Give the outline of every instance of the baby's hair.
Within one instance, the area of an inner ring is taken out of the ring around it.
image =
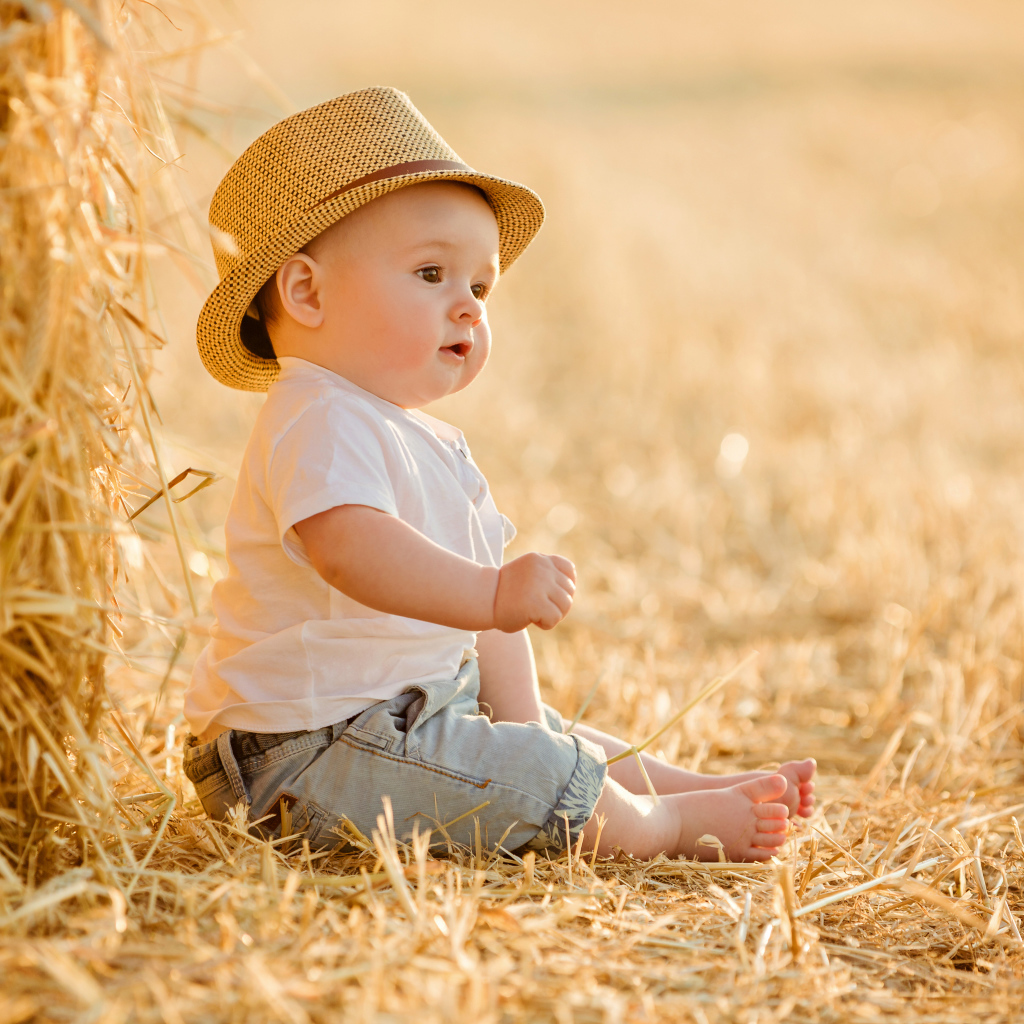
[[[275,273],[262,286],[242,319],[240,326],[240,337],[245,347],[256,356],[266,359],[275,359],[276,357],[269,331],[269,325],[275,323],[279,316],[279,298],[277,294]]]
[[[281,300],[277,289],[275,272],[260,288],[242,321],[240,332],[243,343],[248,350],[261,358],[270,359],[276,358],[270,333],[270,327],[279,321],[281,310]],[[487,194],[477,186],[468,182],[442,180],[440,183],[456,185],[470,189],[490,204]],[[320,239],[336,225],[331,225],[298,251],[311,255]]]
[[[261,322],[267,329],[278,321],[281,311],[279,294],[276,285],[276,272],[262,286],[254,299],[254,303]]]

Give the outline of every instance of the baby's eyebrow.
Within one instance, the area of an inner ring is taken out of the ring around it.
[[[440,250],[447,253],[456,252],[463,247],[457,242],[441,238],[418,242],[410,245],[405,251],[407,255],[414,258]],[[496,270],[498,263],[498,254],[495,253],[492,261]]]
[[[458,244],[450,240],[440,239],[435,239],[417,242],[409,247],[410,251],[416,252],[421,250],[442,248],[441,249],[453,250],[459,248]]]
[[[407,251],[414,253],[427,250],[438,250],[456,251],[464,248],[461,243],[449,239],[439,238],[419,241],[410,244]]]

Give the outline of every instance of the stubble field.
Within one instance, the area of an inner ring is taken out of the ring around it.
[[[511,552],[555,551],[577,562],[581,588],[570,618],[534,640],[545,699],[571,718],[593,690],[584,720],[638,743],[715,677],[758,655],[659,742],[666,760],[716,773],[811,755],[819,760],[819,810],[769,867],[594,862],[588,855],[525,864],[477,849],[436,862],[381,835],[360,853],[310,860],[297,840],[273,846],[206,822],[180,770],[182,692],[208,623],[209,584],[223,571],[221,527],[239,457],[260,398],[228,392],[202,375],[191,334],[202,294],[168,263],[158,290],[168,339],[152,381],[167,467],[216,469],[223,479],[179,505],[201,616],[191,616],[168,540],[121,590],[123,606],[162,615],[159,627],[129,629],[130,667],[109,666],[122,719],[181,802],[126,898],[73,915],[10,919],[0,951],[0,1020],[501,1021],[1013,1021],[1024,998],[1024,841],[1017,823],[1024,813],[1024,356],[1024,99],[1022,22],[1011,4],[861,4],[857,11],[792,2],[771,15],[758,5],[538,5],[492,13],[456,3],[349,6],[304,1],[286,26],[263,0],[221,20],[249,26],[239,43],[286,95],[264,88],[230,48],[195,64],[193,83],[225,109],[194,112],[207,136],[178,132],[192,189],[202,209],[225,164],[291,101],[300,107],[369,83],[400,85],[471,165],[530,184],[547,202],[548,224],[491,300],[494,356],[479,382],[431,411],[461,426],[518,536]],[[125,793],[153,787],[123,766]],[[147,524],[160,537],[165,515],[154,507]]]

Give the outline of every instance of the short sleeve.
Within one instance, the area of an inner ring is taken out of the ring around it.
[[[282,547],[291,559],[300,565],[309,566],[310,562],[293,527],[298,522],[334,507],[350,504],[365,505],[393,515],[397,514],[394,486],[388,474],[389,455],[387,425],[371,410],[362,408],[356,403],[330,402],[318,398],[296,417],[276,443],[267,464],[267,500],[275,517]]]
[[[503,514],[501,515],[503,538],[503,548],[506,547],[513,541],[517,534],[516,528],[509,518]]]

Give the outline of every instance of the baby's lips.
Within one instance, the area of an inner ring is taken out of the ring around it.
[[[460,339],[443,346],[444,349],[451,351],[458,355],[465,357],[469,355],[475,344],[471,335],[469,338]]]

